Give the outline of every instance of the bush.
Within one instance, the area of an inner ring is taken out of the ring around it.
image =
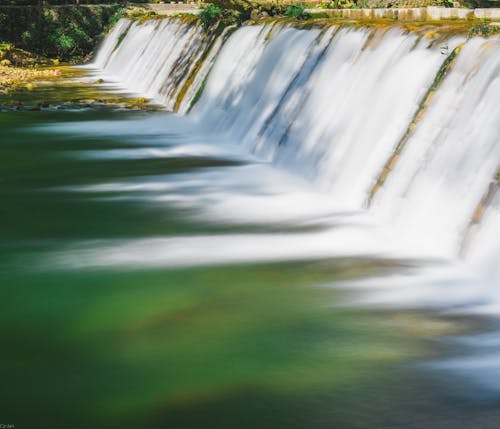
[[[80,61],[93,50],[103,33],[123,15],[123,10],[117,6],[103,7],[97,6],[90,8],[71,7],[59,8],[48,8],[41,11],[36,8],[14,9],[0,9],[0,22],[4,25],[0,25],[0,40],[5,40],[11,42],[17,47],[45,57],[57,57],[64,61]]]
[[[204,29],[207,30],[222,16],[222,9],[219,7],[212,4],[200,11],[199,18]]]
[[[304,6],[300,5],[291,5],[289,6],[288,6],[284,13],[285,16],[290,18],[294,18],[300,20],[306,19],[310,18],[310,14],[306,12]]]
[[[500,28],[496,26],[491,26],[489,22],[486,20],[484,20],[480,23],[476,24],[472,27],[470,29],[468,33],[468,37],[470,38],[476,36],[478,36],[487,37],[497,33],[500,32]]]

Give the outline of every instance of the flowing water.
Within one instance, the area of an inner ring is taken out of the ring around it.
[[[121,20],[104,41],[92,65],[80,70],[79,83],[52,82],[16,96],[26,100],[74,98],[132,96],[130,92],[151,98],[163,108],[155,111],[139,111],[102,103],[92,108],[74,109],[67,105],[34,111],[4,110],[0,115],[0,192],[4,204],[0,212],[2,376],[1,422],[25,426],[86,427],[281,428],[497,428],[500,423],[500,343],[498,339],[500,207],[497,190],[500,152],[500,40],[408,32],[398,28],[373,29],[328,26],[304,31],[284,24],[251,25],[208,36],[196,24],[169,19],[140,23]],[[100,77],[106,82],[97,88],[90,83]]]

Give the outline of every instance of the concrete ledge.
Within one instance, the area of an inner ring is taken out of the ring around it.
[[[500,8],[489,8],[487,9],[474,9],[474,16],[477,18],[484,19],[488,19],[494,21],[500,21]]]
[[[443,8],[431,6],[426,8],[427,20],[438,20],[455,19],[464,20],[472,18],[474,14],[474,9],[450,8]]]
[[[325,13],[332,17],[362,20],[368,20],[387,19],[405,21],[429,21],[452,20],[487,19],[493,21],[500,21],[500,8],[482,9],[448,8],[430,6],[423,8],[388,8],[366,9],[324,9],[318,8],[305,10],[310,13]]]

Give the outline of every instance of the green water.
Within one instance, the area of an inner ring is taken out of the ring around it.
[[[124,139],[122,134],[98,136],[89,132],[58,131],[57,127],[77,121],[93,129],[94,120],[115,121],[123,131],[132,120],[167,114],[160,112],[130,111],[104,106],[88,110],[62,111],[5,111],[0,114],[0,259],[0,309],[1,357],[0,423],[16,424],[16,428],[52,427],[63,428],[270,428],[383,428],[474,427],[479,417],[486,428],[497,422],[495,407],[471,404],[464,408],[444,379],[417,369],[414,365],[450,352],[438,339],[441,335],[471,330],[471,321],[419,312],[370,310],[350,304],[359,292],[332,287],[336,281],[360,278],[398,269],[398,264],[360,258],[208,265],[170,266],[106,266],[90,268],[57,264],[52,255],[63,255],[77,245],[112,241],[193,235],[298,230],[300,226],[240,225],[204,221],[181,207],[149,198],[151,193],[137,190],[132,198],[117,190],[97,195],[89,191],[69,192],[73,187],[161,176],[166,183],[177,174],[238,167],[240,160],[209,157],[92,158],[74,156],[75,152],[148,147],[148,139]],[[26,103],[43,99],[54,105],[75,93],[75,88],[54,84],[16,95]],[[77,96],[85,99],[92,90],[81,85]],[[55,123],[54,127],[40,131],[40,127]]]

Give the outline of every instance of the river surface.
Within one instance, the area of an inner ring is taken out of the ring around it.
[[[71,93],[83,98],[87,89],[83,83],[69,88],[57,82],[17,95],[25,102],[50,99],[51,107],[37,111],[6,110],[0,113],[0,306],[1,360],[0,422],[20,427],[97,428],[215,428],[219,429],[428,428],[498,428],[500,421],[498,396],[449,364],[471,354],[465,340],[472,334],[487,336],[496,325],[491,319],[469,316],[436,306],[416,308],[373,298],[383,295],[386,280],[431,263],[373,255],[378,243],[366,242],[367,253],[349,252],[349,239],[356,248],[358,235],[335,235],[357,217],[334,212],[329,198],[301,179],[248,155],[237,147],[198,134],[184,118],[161,111],[146,112],[103,105],[90,108],[54,108]],[[342,255],[331,243],[342,239]],[[103,86],[101,97],[111,96]]]

